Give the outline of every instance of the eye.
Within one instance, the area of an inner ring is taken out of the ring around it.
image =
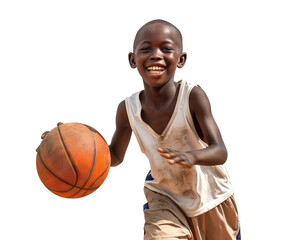
[[[151,51],[149,50],[151,50],[150,47],[143,47],[139,50],[144,53]]]
[[[164,52],[172,52],[173,50],[173,48],[169,47],[163,47],[162,50]]]

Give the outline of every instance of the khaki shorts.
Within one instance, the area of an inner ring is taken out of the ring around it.
[[[187,217],[181,209],[168,197],[149,190],[145,187],[145,193],[148,203],[148,209],[144,209],[145,221],[145,228],[144,226],[145,233],[144,240],[161,240],[166,239],[175,240],[179,239],[200,240],[234,240],[239,239],[239,226],[238,213],[234,198],[233,196],[232,196],[211,210],[205,213],[195,217]]]

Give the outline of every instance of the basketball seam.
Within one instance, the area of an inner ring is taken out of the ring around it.
[[[93,190],[93,191],[99,188],[101,186],[98,186],[92,189],[91,188],[103,175],[104,177],[105,172],[106,174],[107,172],[110,167],[110,166],[109,164],[106,168],[98,178],[96,179],[95,180],[90,186],[91,187],[87,189],[83,195],[84,196],[85,196],[88,190]]]
[[[89,130],[98,134],[105,142],[106,144],[106,141],[102,135],[99,133],[101,132],[99,132],[94,128],[88,125],[84,124],[81,125],[83,125],[89,129]]]
[[[93,137],[94,147],[94,151],[92,164],[88,177],[85,182],[82,186],[82,188],[86,185],[91,177],[91,175],[93,171],[96,161],[96,148],[95,135],[91,132]],[[82,189],[78,190],[77,192],[70,196],[70,198],[71,198],[78,194]]]
[[[59,191],[57,192],[67,192],[72,189],[73,189],[74,185],[71,184],[67,182],[63,179],[58,176],[50,170],[44,162],[42,157],[40,153],[40,148],[38,151],[38,156],[44,167],[55,177],[66,184],[72,186],[71,188],[67,190]],[[43,182],[43,183],[47,189],[48,188],[49,190],[56,191],[58,190],[54,190],[49,187]]]
[[[103,176],[107,175],[108,171],[109,171],[110,167],[108,159],[106,159],[106,163],[107,165],[103,172],[95,179],[93,183],[91,183],[89,187],[85,188],[86,184],[88,183],[91,178],[92,174],[94,171],[96,165],[97,151],[97,147],[95,139],[96,135],[95,133],[96,133],[100,136],[101,136],[105,143],[106,143],[105,139],[104,139],[97,130],[93,131],[89,126],[85,125],[83,126],[89,129],[92,134],[94,142],[94,152],[93,156],[92,165],[89,174],[82,187],[77,186],[79,176],[78,175],[78,170],[75,165],[66,145],[65,144],[62,133],[59,127],[60,126],[57,126],[57,130],[62,144],[64,149],[67,156],[67,159],[70,163],[72,168],[75,173],[76,177],[75,182],[74,184],[69,183],[65,180],[58,176],[54,173],[48,167],[45,163],[41,155],[39,147],[37,150],[39,159],[42,164],[47,170],[50,173],[56,178],[58,179],[67,185],[71,186],[69,189],[65,190],[56,190],[49,187],[42,181],[46,188],[50,190],[51,191],[61,193],[66,193],[70,191],[75,188],[78,191],[66,198],[72,198],[78,194],[79,192],[83,191],[83,193],[79,195],[81,197],[85,196],[89,194],[88,191],[94,191],[100,187],[100,185],[96,187],[92,188]]]
[[[76,185],[78,181],[78,173],[73,162],[71,157],[64,142],[62,134],[60,129],[60,125],[58,126],[57,127],[57,128],[61,142],[62,142],[63,146],[68,157],[68,159],[74,171],[76,176],[75,183],[71,186],[74,186],[70,189],[68,190],[74,189],[72,188],[76,187]]]

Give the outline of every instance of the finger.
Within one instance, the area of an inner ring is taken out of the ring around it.
[[[41,139],[44,139],[47,134],[48,132],[49,134],[49,131],[45,131],[41,136]]]
[[[161,153],[167,153],[172,151],[168,148],[157,148],[157,151]]]
[[[182,158],[180,155],[177,155],[173,153],[170,154],[170,159],[174,161],[174,163],[178,163],[184,160]]]
[[[161,153],[165,153],[164,152],[163,148],[157,148],[157,151]]]
[[[172,158],[171,154],[167,153],[161,153],[161,156],[165,158],[170,159]]]
[[[176,161],[172,159],[169,159],[168,162],[170,165],[178,164],[185,168],[191,168],[191,166],[186,164],[184,161]]]
[[[183,161],[179,161],[181,162],[178,162],[178,164],[185,168],[191,168],[191,166],[187,164]]]
[[[183,160],[181,157],[178,156],[174,157],[168,158],[168,162],[170,165],[177,164],[178,164],[185,168],[190,168],[193,166],[188,162]]]
[[[175,161],[171,159],[169,159],[168,162],[170,165],[174,165],[175,163]]]
[[[168,163],[172,165],[176,163],[181,163],[179,162],[183,161],[180,157],[175,155],[176,154],[170,154],[170,158],[167,159],[169,159],[168,162]]]

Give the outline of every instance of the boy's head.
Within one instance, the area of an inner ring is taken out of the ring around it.
[[[133,51],[135,51],[135,48],[139,41],[141,37],[143,32],[149,25],[156,24],[165,25],[173,29],[176,35],[178,40],[181,47],[181,52],[183,48],[182,35],[179,29],[175,26],[169,22],[160,19],[156,19],[148,22],[141,27],[137,32],[135,37],[133,47]]]
[[[144,82],[156,87],[174,79],[174,75],[177,67],[181,69],[184,65],[186,60],[186,53],[182,52],[182,36],[179,30],[172,24],[163,20],[154,20],[147,23],[140,28],[136,34],[133,46],[133,52],[129,54],[129,61],[132,68],[137,68]]]

